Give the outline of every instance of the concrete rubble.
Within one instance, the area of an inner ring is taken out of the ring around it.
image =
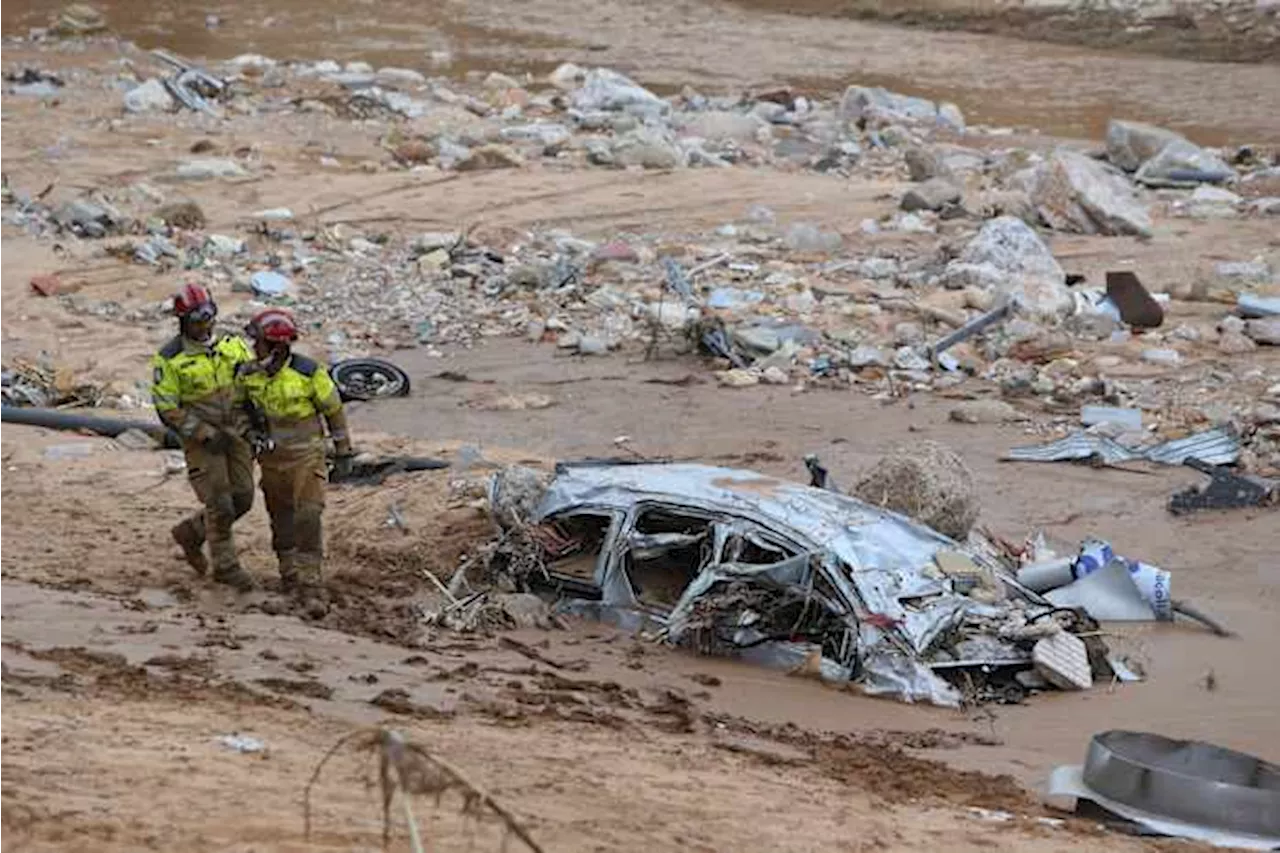
[[[88,195],[33,197],[31,188],[6,187],[5,222],[52,240],[69,234],[100,246],[101,253],[162,271],[197,270],[214,288],[290,305],[336,358],[380,348],[472,346],[490,337],[520,337],[585,357],[642,351],[659,356],[700,353],[718,385],[750,395],[758,385],[844,390],[884,399],[978,383],[1001,398],[954,407],[956,420],[988,426],[1037,420],[1036,409],[1126,404],[1162,414],[1150,427],[1171,437],[1205,417],[1167,404],[1195,389],[1212,418],[1242,424],[1248,466],[1280,471],[1280,427],[1250,420],[1258,393],[1280,380],[1273,366],[1234,380],[1213,360],[1266,353],[1279,338],[1269,317],[1237,316],[1236,297],[1265,300],[1280,294],[1277,253],[1206,262],[1183,282],[1161,282],[1152,290],[1165,303],[1223,304],[1220,312],[1130,329],[1095,284],[1074,282],[1056,253],[1059,235],[1149,237],[1159,216],[1243,222],[1270,215],[1246,186],[1276,170],[1276,152],[1201,149],[1174,132],[1117,118],[1108,125],[1105,162],[1068,147],[1007,145],[993,129],[969,126],[955,107],[858,84],[829,97],[801,96],[787,89],[731,94],[658,94],[613,69],[561,65],[543,79],[494,73],[459,80],[361,63],[293,62],[246,54],[228,62],[186,69],[226,84],[216,113],[198,117],[214,125],[315,111],[381,135],[387,157],[360,168],[421,174],[424,183],[471,171],[597,168],[670,171],[729,168],[801,171],[835,180],[881,181],[898,188],[885,196],[879,217],[832,225],[779,214],[764,202],[724,212],[721,225],[689,233],[576,233],[550,226],[486,243],[458,223],[421,229],[319,220],[264,196],[235,228],[212,234],[196,201],[211,182],[253,181],[273,168],[258,153],[204,146],[126,187],[103,187]],[[175,70],[171,60],[140,63],[119,94],[123,126],[196,120],[160,97]],[[163,317],[164,304],[104,304],[81,292],[58,295],[70,311],[146,325]],[[1006,302],[1013,311],[939,352],[934,345]],[[1142,175],[1174,179],[1157,191],[1142,186]],[[1062,434],[1070,418],[1038,428]],[[1150,369],[1150,375],[1129,376],[1128,364]],[[232,322],[252,310],[229,307]]]

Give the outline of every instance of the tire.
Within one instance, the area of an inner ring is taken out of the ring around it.
[[[344,402],[353,400],[362,401],[385,398],[409,396],[410,388],[410,378],[402,369],[387,361],[375,358],[355,358],[335,362],[331,367],[331,375]]]

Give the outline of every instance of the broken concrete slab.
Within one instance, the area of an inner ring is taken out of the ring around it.
[[[1058,148],[1038,170],[1032,200],[1043,220],[1054,230],[1086,234],[1151,236],[1152,222],[1146,206],[1139,201],[1127,179],[1101,163],[1069,149]]]

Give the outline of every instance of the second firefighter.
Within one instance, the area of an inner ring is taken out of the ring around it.
[[[254,412],[261,487],[271,524],[273,549],[277,556],[282,587],[304,593],[315,590],[320,581],[323,552],[322,517],[327,479],[325,424],[334,445],[335,471],[340,476],[350,471],[352,452],[345,414],[339,393],[325,366],[290,349],[299,336],[292,316],[282,309],[267,309],[257,314],[245,329],[253,343],[257,361],[239,367],[237,387],[242,399]]]

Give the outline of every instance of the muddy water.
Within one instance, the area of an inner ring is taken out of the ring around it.
[[[909,93],[957,101],[973,121],[1038,129],[1061,136],[1099,139],[1109,118],[1117,115],[1171,125],[1205,144],[1280,141],[1280,66],[1206,63],[1131,55],[976,34],[909,29],[845,19],[815,17],[811,2],[804,17],[774,11],[790,7],[782,2],[752,2],[749,8],[706,0],[597,0],[588,12],[563,0],[471,0],[459,4],[384,0],[210,0],[197,4],[168,0],[100,0],[112,29],[147,48],[162,46],[192,57],[224,58],[251,51],[279,58],[357,60],[452,75],[470,70],[543,71],[562,61],[608,65],[629,71],[648,84],[669,91],[688,84],[711,90],[730,91],[754,84],[783,82],[828,93],[850,83],[882,85]],[[10,0],[2,9],[4,33],[13,35],[49,21],[49,4],[29,0]]]

